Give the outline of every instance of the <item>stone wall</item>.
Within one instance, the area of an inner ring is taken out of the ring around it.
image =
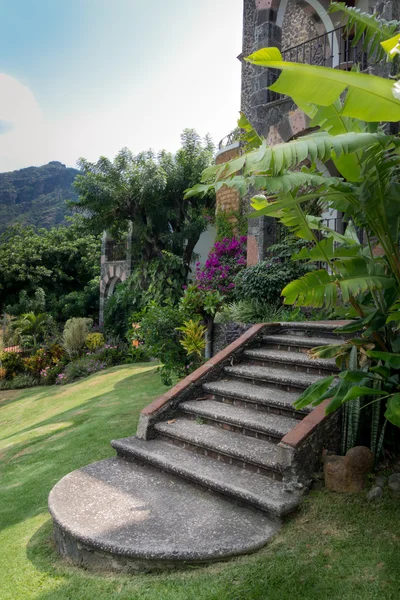
[[[328,15],[327,9],[331,0],[319,0],[319,9],[314,2],[303,0],[244,0],[243,21],[243,42],[242,53],[239,57],[242,61],[241,109],[259,134],[266,139],[269,145],[285,142],[306,131],[309,125],[308,119],[290,99],[277,99],[267,88],[276,80],[278,73],[271,69],[264,69],[247,63],[243,58],[259,49],[273,46],[285,50],[335,29],[340,23],[340,14]],[[252,265],[264,259],[268,247],[276,242],[276,225],[274,219],[263,217],[249,220],[248,235],[248,251],[247,264]],[[400,18],[400,0],[357,0],[355,5],[363,11],[374,12],[388,20]],[[386,77],[390,74],[391,64],[369,70],[373,73]],[[391,132],[399,125],[390,126]],[[296,60],[296,56],[291,56],[290,60]],[[300,55],[297,60],[301,62]]]
[[[290,2],[287,7],[283,21],[282,28],[282,50],[296,46],[319,35],[314,20],[305,12],[304,8],[297,3],[293,2]]]
[[[214,323],[213,329],[213,333],[212,356],[214,356],[241,336],[246,331],[252,326],[247,324],[232,322],[227,323]]]

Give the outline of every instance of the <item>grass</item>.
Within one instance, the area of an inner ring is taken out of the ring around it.
[[[88,572],[70,565],[56,555],[51,538],[51,523],[47,510],[47,496],[51,488],[63,475],[83,465],[114,455],[108,441],[134,433],[140,408],[164,391],[153,363],[113,368],[72,385],[0,393],[0,596],[1,600],[251,600],[332,600],[398,600],[400,587],[400,498],[391,497],[387,491],[383,500],[368,505],[364,495],[334,495],[323,491],[310,493],[299,514],[288,522],[277,537],[265,548],[255,554],[223,563],[166,574],[130,576]]]

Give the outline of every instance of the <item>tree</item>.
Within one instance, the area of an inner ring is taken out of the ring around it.
[[[184,190],[198,182],[204,169],[212,163],[214,147],[208,136],[203,142],[194,130],[185,129],[181,137],[181,147],[176,154],[163,151],[157,155],[151,150],[134,155],[127,149],[121,150],[113,162],[102,156],[95,164],[80,158],[79,164],[82,174],[77,177],[75,186],[80,196],[76,202],[71,202],[72,208],[85,216],[86,225],[93,234],[98,235],[107,230],[116,236],[126,235],[130,222],[132,227],[132,251],[134,261],[150,261],[164,250],[171,252],[182,258],[188,274],[194,248],[201,234],[207,227],[206,213],[214,207],[216,195],[212,192],[200,198],[184,199]]]
[[[100,240],[83,229],[80,221],[75,219],[69,227],[60,226],[47,230],[17,225],[9,228],[0,236],[0,310],[10,307],[15,314],[21,314],[24,307],[29,307],[29,300],[33,301],[39,287],[44,291],[46,305],[46,310],[59,320],[74,316],[88,316],[79,312],[86,302],[81,302],[78,307],[75,297],[77,293],[92,296],[91,282],[99,276],[100,266]],[[70,314],[71,300],[78,309],[78,314]],[[23,307],[19,308],[19,301],[22,301]],[[93,311],[97,311],[97,306],[93,306]],[[39,309],[43,312],[43,305]]]

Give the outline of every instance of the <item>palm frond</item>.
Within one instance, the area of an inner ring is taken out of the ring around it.
[[[385,57],[385,51],[380,44],[392,37],[398,29],[400,25],[399,21],[388,21],[371,14],[366,13],[357,8],[347,6],[344,2],[333,2],[327,11],[333,13],[340,12],[346,15],[347,19],[345,30],[347,35],[351,35],[351,42],[354,47],[362,40],[363,49],[368,53],[369,59],[374,58],[378,61]]]

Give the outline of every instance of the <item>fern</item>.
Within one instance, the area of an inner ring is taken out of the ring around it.
[[[399,27],[400,23],[397,21],[387,21],[376,16],[363,12],[359,9],[347,6],[344,2],[335,2],[330,5],[328,12],[334,13],[341,12],[347,16],[347,20],[345,28],[346,34],[352,36],[351,41],[355,47],[364,35],[363,45],[363,49],[367,52],[370,59],[373,58],[378,61],[382,60],[385,56],[385,51],[380,44],[393,36]]]

